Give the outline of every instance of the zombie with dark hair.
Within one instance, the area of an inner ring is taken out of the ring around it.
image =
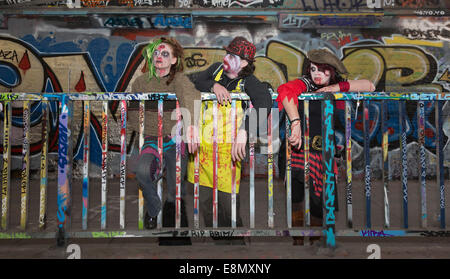
[[[137,78],[132,84],[132,92],[138,93],[155,92],[167,92],[176,94],[182,114],[183,128],[187,136],[181,147],[181,191],[182,198],[185,192],[185,179],[188,157],[186,152],[193,153],[198,149],[198,119],[191,119],[195,117],[194,108],[194,102],[201,103],[201,94],[183,72],[183,49],[176,39],[163,37],[154,41],[145,47],[143,51],[145,62],[145,73]],[[171,114],[175,108],[175,102],[165,102],[163,120],[163,159],[158,152],[158,117],[157,112],[147,112],[145,129],[146,135],[144,145],[138,157],[130,159],[130,167],[142,187],[145,204],[147,209],[144,224],[147,229],[154,229],[157,225],[157,217],[161,209],[161,200],[157,192],[157,181],[162,178],[164,170],[166,170],[167,199],[164,204],[163,213],[163,226],[173,227],[175,223],[176,164],[176,152],[175,135],[171,135],[177,122],[171,119]],[[188,222],[183,197],[181,201],[181,227],[187,227]],[[187,110],[189,114],[185,115]]]
[[[230,118],[231,104],[230,92],[242,92],[248,95],[259,117],[267,117],[273,104],[268,84],[260,82],[253,74],[255,67],[254,63],[255,59],[256,47],[243,37],[236,37],[225,47],[226,53],[222,62],[213,63],[208,69],[194,76],[193,81],[197,89],[203,92],[211,92],[215,94],[219,104],[218,109],[218,130],[224,132],[218,135],[218,156],[220,163],[220,167],[217,173],[218,179],[218,203],[218,226],[231,227],[231,206],[232,174],[231,167],[234,163],[236,167],[237,218],[236,222],[237,226],[243,226],[239,212],[239,190],[241,170],[241,161],[246,157],[246,145],[249,134],[249,117],[241,118],[246,108],[245,102],[236,101],[236,113],[240,116],[236,128],[236,139],[231,143],[231,122]],[[200,207],[206,226],[212,226],[213,217],[212,212],[213,182],[214,178],[213,171],[213,145],[212,132],[213,118],[212,114],[213,108],[213,101],[202,102],[202,113],[200,117],[203,128],[200,150],[200,159],[201,163],[199,171],[200,185]],[[188,167],[188,180],[194,182],[194,167],[193,160],[190,160]],[[259,113],[259,109],[266,109],[263,113]]]
[[[279,94],[276,100],[280,111],[284,108],[287,115],[290,121],[291,133],[288,137],[288,141],[292,146],[291,158],[292,198],[292,220],[293,226],[303,226],[304,218],[304,152],[302,142],[302,133],[301,124],[303,120],[303,106],[299,106],[298,98],[301,93],[308,92],[357,92],[362,91],[367,92],[371,92],[375,90],[374,85],[368,80],[353,80],[347,81],[341,76],[348,73],[343,63],[334,54],[327,50],[323,49],[312,50],[307,53],[306,72],[302,77],[288,82],[279,86],[277,90]],[[322,135],[321,102],[313,102],[309,104],[310,119],[309,134],[311,140],[310,145],[309,165],[310,175],[310,208],[311,226],[322,226],[322,203],[323,183],[322,179],[324,169],[322,165]],[[294,237],[294,245],[303,245],[303,237]],[[310,237],[311,242],[319,238]],[[335,199],[336,209],[337,211],[337,199]],[[336,163],[334,166],[336,173],[337,169]]]

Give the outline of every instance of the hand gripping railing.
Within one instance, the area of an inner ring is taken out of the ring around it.
[[[199,189],[198,170],[199,164],[198,151],[195,157],[194,194],[194,230],[180,229],[180,172],[177,171],[177,188],[175,229],[163,230],[159,217],[157,230],[143,230],[143,195],[139,190],[138,213],[138,230],[127,230],[125,224],[126,154],[127,101],[139,101],[139,149],[143,146],[145,114],[144,101],[158,101],[159,123],[158,151],[162,155],[162,115],[164,101],[176,101],[176,95],[169,93],[141,93],[135,94],[116,93],[2,93],[1,98],[4,112],[1,227],[4,232],[0,233],[0,238],[54,238],[54,233],[44,232],[46,222],[48,133],[48,103],[57,100],[60,104],[58,140],[57,240],[61,245],[66,238],[87,237],[189,236],[209,236],[222,232],[230,234],[230,230],[218,230],[217,225],[217,175],[215,179],[213,209],[214,215],[213,230],[202,230],[199,224]],[[390,212],[387,156],[388,152],[388,142],[386,101],[391,100],[399,101],[400,149],[402,155],[403,221],[404,230],[383,230],[381,236],[407,236],[430,235],[425,231],[408,231],[408,185],[406,151],[405,101],[417,101],[417,115],[420,163],[421,211],[421,227],[427,229],[426,176],[424,134],[424,101],[436,101],[436,135],[437,181],[439,193],[440,228],[445,230],[445,194],[443,156],[442,112],[443,102],[450,99],[449,93],[309,93],[299,96],[305,105],[303,126],[305,158],[305,182],[309,181],[309,101],[322,101],[324,179],[323,202],[324,208],[323,229],[310,229],[309,200],[309,183],[305,188],[305,229],[293,229],[291,218],[291,180],[290,151],[289,144],[286,144],[286,229],[280,230],[274,229],[273,194],[273,164],[272,133],[274,125],[278,124],[278,111],[272,112],[268,120],[268,229],[262,230],[255,229],[255,208],[254,141],[249,142],[250,182],[250,229],[236,230],[236,176],[232,181],[232,236],[313,236],[324,235],[327,246],[336,247],[335,236],[364,236],[368,233],[372,234],[371,207],[371,176],[368,129],[369,103],[375,101],[381,101],[382,155],[383,153],[384,228],[390,228]],[[106,232],[107,197],[108,117],[108,101],[120,101],[121,128],[120,185],[120,232]],[[365,177],[365,230],[353,230],[351,127],[351,101],[353,101],[363,102]],[[90,101],[102,101],[101,204],[100,232],[87,231],[89,203],[89,142]],[[30,174],[30,105],[32,101],[42,101],[42,141],[40,183],[39,232],[27,232],[27,223]],[[23,165],[21,178],[20,217],[20,232],[8,233],[10,188],[11,154],[12,101],[23,101]],[[345,101],[346,183],[346,222],[349,230],[336,230],[334,186],[336,187],[332,165],[335,150],[333,121],[335,104],[332,100]],[[73,114],[72,101],[82,101],[84,106],[83,148],[82,221],[82,231],[70,230],[71,185],[72,175],[72,142],[70,124]],[[232,118],[236,117],[236,100],[250,101],[245,93],[232,94]],[[214,94],[202,93],[202,101],[213,101],[213,108],[217,108],[218,104]],[[177,139],[177,165],[179,166],[180,141]],[[158,194],[162,197],[162,184],[158,182]],[[177,136],[181,135],[181,125],[177,125]],[[289,134],[289,121],[286,120],[286,134]],[[217,156],[217,144],[215,144],[214,155]],[[217,172],[217,159],[213,170]],[[179,112],[178,124],[182,123]],[[218,121],[214,112],[214,122]],[[235,129],[236,122],[232,121]]]

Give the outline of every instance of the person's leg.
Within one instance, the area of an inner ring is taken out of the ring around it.
[[[318,184],[313,180],[312,180],[310,186],[311,191],[310,192],[310,204],[311,210],[310,221],[311,227],[322,227],[323,225],[323,208],[322,210],[323,202],[322,194],[323,192],[322,185]],[[310,245],[314,245],[314,242],[319,241],[321,237],[319,236],[309,237]]]
[[[218,200],[219,204],[218,208],[219,212],[218,213],[218,227],[232,228],[232,205],[231,201],[232,195],[229,193],[218,191]],[[245,245],[244,237],[216,237],[214,242],[218,245]],[[243,227],[242,219],[240,215],[240,195],[236,193],[236,227]]]
[[[322,227],[323,225],[323,217],[318,217],[311,215],[310,218],[311,227]],[[309,238],[310,244],[311,245],[315,244],[313,243],[320,240],[322,238],[319,236],[312,236]]]
[[[151,170],[151,165],[156,164],[155,160],[157,160],[153,154],[148,153],[146,154],[142,154],[138,159],[138,163],[136,169],[136,177],[142,188],[144,198],[148,212],[150,216],[155,216],[158,214],[161,207],[161,202],[159,197],[155,186],[156,184],[152,177]]]
[[[158,174],[157,164],[159,164],[157,157],[150,153],[145,153],[138,157],[138,161],[135,165],[135,171],[136,177],[141,186],[144,199],[147,210],[145,221],[146,228],[151,229],[156,228],[156,218],[158,214],[161,209],[161,201],[157,193],[156,182],[154,179],[156,178]]]
[[[175,202],[176,196],[176,149],[177,148],[173,147],[164,152],[164,162],[166,169],[167,194],[167,201],[173,203]],[[183,147],[181,149],[180,159],[181,163],[180,178],[181,176],[181,198],[183,199],[186,193],[186,173],[187,169],[188,157],[186,153],[186,147],[184,143],[182,143]]]
[[[164,160],[166,169],[166,173],[167,197],[163,209],[163,227],[175,227],[176,209],[176,186],[177,182],[176,173],[176,147],[167,150],[164,154]],[[182,147],[181,159],[180,181],[181,185],[181,196],[180,209],[181,227],[188,227],[188,220],[185,203],[183,198],[186,192],[186,183],[185,179],[187,166],[188,157],[183,152],[187,149]],[[191,241],[190,238],[184,237],[159,237],[159,245],[191,245]]]
[[[304,172],[302,169],[294,168],[292,170],[291,190],[292,194],[292,227],[303,227],[304,225],[304,176]],[[299,236],[297,237],[293,237],[293,245],[304,245],[304,236]]]
[[[200,194],[199,192],[200,200],[200,210],[203,217],[204,221],[206,227],[213,227],[213,189],[209,187],[203,186],[200,185]],[[218,191],[218,227],[231,227],[231,194],[220,191]],[[240,201],[238,193],[236,196],[236,205],[237,215],[236,222],[237,226],[242,226],[242,220],[239,213],[240,205]]]
[[[292,206],[292,226],[295,227],[303,227],[304,225],[304,202],[300,202],[294,203],[293,201]],[[293,239],[293,245],[304,245],[304,237],[302,236],[294,236]]]
[[[231,227],[232,225],[232,205],[231,201],[232,195],[229,193],[218,191],[219,195],[218,194],[219,204],[219,226],[222,227]],[[241,227],[243,226],[242,221],[242,219],[240,215],[240,195],[236,193],[236,225],[237,227]]]
[[[163,218],[163,227],[174,227],[175,225],[176,203],[175,205],[176,197],[177,182],[176,179],[176,148],[171,148],[164,153],[164,159],[166,170],[167,197],[164,203]],[[185,180],[187,165],[187,156],[183,156],[180,153],[181,159],[181,171],[180,175],[181,183],[181,227],[188,227],[188,220],[187,216],[185,203],[183,198],[186,194],[186,180]]]
[[[323,227],[323,219],[324,215],[323,208],[323,192],[326,191],[325,186],[322,185],[321,181],[315,182],[317,181],[311,181],[310,189],[314,190],[310,192],[311,208],[311,227]],[[333,192],[334,196],[334,212],[336,213],[338,210],[337,187],[335,187]],[[315,237],[310,237],[310,245],[314,244],[315,241],[318,241],[322,238],[319,236]],[[336,181],[335,184],[336,186]]]
[[[205,227],[212,227],[213,225],[213,214],[212,210],[213,206],[213,193],[212,188],[205,186],[200,185],[199,190],[200,209],[200,213],[203,217]]]

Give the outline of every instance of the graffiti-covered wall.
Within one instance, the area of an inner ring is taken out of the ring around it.
[[[222,46],[226,45],[237,35],[246,37],[257,46],[256,76],[276,89],[281,84],[301,76],[306,52],[315,48],[326,48],[337,54],[350,72],[348,79],[370,79],[376,86],[376,91],[395,92],[449,92],[450,80],[450,22],[445,1],[429,0],[241,0],[234,1],[196,0],[144,0],[122,0],[110,1],[88,0],[60,2],[40,1],[32,6],[30,1],[8,0],[0,2],[0,92],[129,92],[131,82],[142,73],[144,65],[141,52],[147,41],[162,35],[176,37],[185,48],[185,72],[195,73],[222,59],[224,52]],[[396,178],[400,173],[398,104],[392,100],[388,105],[390,174]],[[409,174],[415,178],[418,174],[418,135],[416,103],[407,103],[407,130]],[[372,169],[376,175],[381,169],[381,117],[379,104],[371,101],[370,130]],[[427,149],[427,173],[433,177],[436,173],[435,140],[436,133],[434,103],[426,102],[425,144]],[[41,146],[40,122],[42,117],[41,103],[34,102],[31,111],[32,139],[31,146],[32,168],[38,169]],[[362,149],[363,143],[361,114],[358,114],[352,128],[353,172],[363,173],[364,159]],[[22,118],[20,105],[16,105],[13,114],[12,168],[21,169]],[[94,167],[100,165],[101,142],[100,105],[94,105],[91,121],[91,160]],[[119,138],[119,112],[115,103],[110,103],[111,114],[109,148],[114,161],[120,151]],[[444,138],[444,165],[450,167],[450,105],[447,101],[443,108]],[[82,116],[80,108],[73,121],[74,159],[82,160]],[[50,152],[57,155],[58,106],[54,103],[50,107]],[[137,126],[131,125],[128,130],[128,152],[135,152],[138,132]],[[338,110],[337,143],[344,146],[344,112]]]

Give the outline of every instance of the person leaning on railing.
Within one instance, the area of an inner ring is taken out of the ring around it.
[[[288,141],[292,146],[291,158],[292,198],[292,226],[303,226],[304,218],[304,151],[302,143],[302,130],[301,126],[303,114],[303,106],[298,106],[298,96],[305,92],[372,92],[376,88],[370,80],[345,80],[340,74],[349,74],[342,62],[332,53],[326,49],[310,50],[307,54],[307,69],[304,76],[281,85],[277,88],[278,94],[277,100],[280,111],[284,108],[290,121],[291,131]],[[310,115],[309,135],[310,143],[309,167],[310,171],[310,202],[311,226],[322,226],[322,199],[323,187],[322,176],[323,172],[322,159],[322,133],[321,102],[311,100],[309,109]],[[303,245],[303,237],[294,237],[294,245]],[[319,238],[310,237],[311,243]],[[337,197],[334,204],[337,212]],[[334,165],[335,172],[337,172],[336,161]],[[335,197],[337,192],[335,187]]]
[[[188,157],[186,150],[190,153],[194,153],[198,148],[198,137],[197,118],[190,124],[191,118],[194,114],[194,102],[201,102],[201,94],[183,72],[183,49],[177,39],[163,37],[154,41],[144,48],[143,55],[146,60],[148,72],[136,78],[132,85],[132,92],[168,92],[175,93],[180,107],[189,111],[190,115],[183,115],[184,131],[187,131],[187,144],[182,141],[181,148],[181,196],[185,195],[185,177]],[[131,170],[136,173],[136,177],[142,187],[145,204],[147,208],[144,223],[145,229],[154,229],[157,225],[157,216],[161,209],[161,201],[157,193],[157,181],[161,179],[164,168],[166,169],[167,197],[163,210],[163,227],[174,227],[175,213],[176,178],[175,166],[176,160],[176,148],[175,144],[176,136],[170,134],[177,122],[171,119],[170,114],[175,107],[170,108],[169,104],[165,106],[166,114],[163,118],[163,166],[158,151],[158,118],[156,114],[147,121],[145,142],[140,155],[136,158],[130,159]],[[181,227],[188,227],[188,222],[184,199],[181,199]],[[190,244],[190,239],[186,238],[184,244]]]
[[[230,117],[231,101],[230,92],[245,92],[249,97],[258,115],[260,108],[267,108],[265,118],[269,115],[273,103],[268,85],[258,80],[253,74],[255,70],[254,62],[256,47],[243,37],[236,37],[224,48],[227,52],[222,62],[214,63],[206,70],[191,76],[197,89],[203,92],[211,92],[215,94],[220,105],[218,109],[219,120],[217,129],[223,132],[217,139],[218,145],[218,155],[220,166],[217,173],[218,179],[218,226],[231,227],[231,205],[232,175],[231,166],[234,161],[236,165],[236,206],[237,210],[236,225],[242,227],[242,221],[239,212],[239,190],[241,170],[241,160],[245,159],[249,127],[249,116],[243,122],[239,116],[243,111],[244,102],[236,100],[236,109],[239,121],[236,126],[238,135],[233,143],[225,141],[231,138]],[[200,189],[200,209],[207,227],[211,227],[213,219],[212,211],[213,183],[213,141],[211,134],[204,131],[212,131],[213,119],[212,113],[213,109],[212,101],[202,103],[201,121],[203,134],[201,139],[199,179]],[[194,163],[191,157],[188,166],[188,180],[194,184]],[[227,124],[222,126],[222,122]]]

